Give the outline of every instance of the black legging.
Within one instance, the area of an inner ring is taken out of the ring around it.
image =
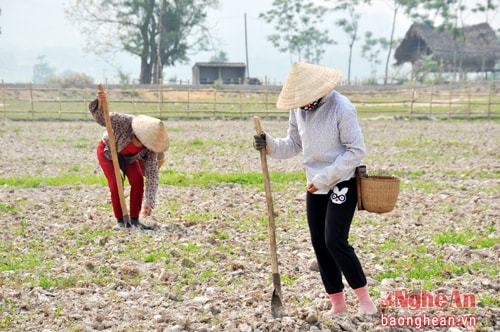
[[[313,247],[317,258],[321,276],[325,289],[329,295],[343,291],[342,272],[351,288],[355,289],[366,285],[366,278],[358,258],[353,248],[348,242],[349,230],[357,203],[357,197],[356,178],[339,183],[334,190],[326,194],[312,194],[308,192],[306,197],[308,223]]]

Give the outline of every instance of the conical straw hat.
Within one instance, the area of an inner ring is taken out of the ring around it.
[[[292,67],[284,84],[276,105],[279,110],[289,110],[301,107],[309,104],[325,96],[338,85],[342,78],[342,73],[338,70],[317,65],[299,62],[295,62]]]
[[[159,153],[163,153],[168,149],[169,145],[169,139],[164,124],[161,120],[151,117],[144,115],[139,115],[132,120],[132,128],[134,133],[143,145],[147,148],[155,152]]]

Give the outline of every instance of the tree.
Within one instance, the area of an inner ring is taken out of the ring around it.
[[[140,83],[145,84],[157,83],[162,77],[164,67],[173,66],[177,63],[187,63],[189,59],[189,52],[197,52],[210,49],[211,38],[208,29],[205,25],[207,16],[205,11],[209,8],[217,8],[219,0],[76,0],[65,10],[67,17],[74,22],[79,22],[82,33],[87,36],[86,50],[105,58],[119,52],[126,52],[140,58]]]
[[[273,0],[273,9],[258,15],[267,23],[275,23],[275,33],[266,37],[281,53],[288,53],[290,57],[290,62],[294,62],[294,56],[301,62],[303,56],[305,61],[311,63],[319,63],[325,51],[325,46],[336,43],[328,37],[328,30],[321,31],[316,27],[322,27],[326,23],[322,20],[328,9],[322,6],[316,5],[311,1],[297,0]]]
[[[349,50],[348,67],[348,74],[347,79],[349,85],[351,81],[350,77],[352,58],[353,46],[357,39],[358,35],[359,22],[362,15],[356,12],[356,7],[363,3],[370,3],[372,0],[337,0],[335,5],[333,9],[335,12],[342,11],[346,11],[349,17],[345,18],[336,19],[335,23],[342,28],[348,37]]]
[[[94,79],[90,76],[84,73],[80,73],[69,70],[65,70],[60,76],[53,76],[49,77],[46,81],[48,83],[59,84],[69,86],[84,86],[88,85],[95,84]]]
[[[223,63],[228,62],[227,52],[221,50],[219,52],[210,57],[209,62],[214,63]]]
[[[495,0],[484,0],[482,1],[478,1],[472,9],[473,14],[474,13],[483,13],[485,16],[485,21],[489,23],[490,22],[490,18],[489,13],[492,12],[494,13],[499,9],[500,5],[497,0],[496,4],[495,5]]]
[[[131,79],[130,74],[125,72],[122,68],[117,68],[118,82],[121,84],[126,85],[130,84],[132,80]]]
[[[365,42],[362,48],[362,57],[365,57],[370,62],[371,66],[371,72],[372,78],[376,79],[377,66],[381,64],[381,60],[379,59],[379,55],[382,49],[386,48],[388,44],[387,40],[384,38],[373,38],[373,34],[370,30],[365,33]]]
[[[41,55],[37,57],[38,63],[34,65],[33,72],[33,83],[38,84],[43,83],[47,83],[50,78],[54,76],[55,72],[55,68],[49,66],[46,60],[45,61],[46,56],[45,55]]]
[[[393,14],[391,30],[389,41],[387,43],[387,55],[385,64],[384,81],[384,85],[388,84],[389,64],[390,60],[392,51],[398,43],[394,38],[395,29],[397,17],[399,11],[405,4],[409,2],[413,5],[413,0],[393,0]]]
[[[442,67],[438,62],[434,60],[432,54],[428,55],[422,55],[412,70],[412,74],[418,82],[424,83],[428,79],[431,73],[441,73]],[[441,81],[441,79],[438,80]]]

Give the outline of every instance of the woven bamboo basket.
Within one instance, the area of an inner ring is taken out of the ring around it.
[[[384,213],[392,211],[396,203],[400,189],[400,179],[392,176],[371,176],[367,177],[361,177],[361,194],[362,206],[366,211],[380,213]]]

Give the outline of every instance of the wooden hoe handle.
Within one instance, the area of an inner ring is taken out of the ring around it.
[[[276,241],[276,237],[273,202],[271,191],[270,181],[267,163],[266,154],[265,148],[260,150],[260,155],[262,170],[264,178],[264,184],[266,196],[268,219],[269,236],[271,256],[271,263],[273,278],[273,283],[276,290],[281,294],[281,287],[278,266],[277,250]],[[261,135],[262,131],[260,120],[260,118],[254,115],[254,124],[257,135]]]
[[[124,223],[126,224],[130,224],[130,216],[129,216],[124,194],[124,185],[123,180],[120,174],[120,170],[117,151],[115,138],[110,118],[108,104],[106,99],[101,106],[103,106],[104,114],[109,141],[109,144],[113,163],[115,176],[118,189],[119,197],[123,215]],[[104,91],[102,84],[98,83],[98,91]]]

